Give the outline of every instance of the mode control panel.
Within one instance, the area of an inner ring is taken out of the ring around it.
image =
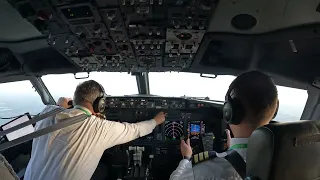
[[[140,108],[161,109],[185,109],[188,107],[187,104],[187,100],[180,98],[153,98],[145,97],[147,98],[139,97],[107,97],[106,100],[106,106],[110,108]]]

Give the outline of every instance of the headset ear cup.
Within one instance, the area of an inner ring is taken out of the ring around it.
[[[103,113],[105,109],[105,101],[104,97],[99,97],[94,101],[93,105],[93,109],[95,113]]]
[[[223,111],[223,117],[225,121],[229,124],[233,124],[236,125],[241,123],[241,121],[244,117],[244,109],[240,101],[236,99],[230,99],[229,101],[224,104]]]
[[[225,102],[223,108],[223,118],[226,123],[230,124],[232,120],[233,114],[232,107],[231,103],[227,102]]]
[[[241,102],[237,99],[233,99],[232,101],[233,105],[233,113],[234,115],[232,120],[232,124],[236,125],[241,123],[241,122],[243,119],[245,115],[245,110]]]
[[[99,112],[102,113],[105,111],[106,103],[105,104],[105,99],[106,98],[102,97],[99,102]]]

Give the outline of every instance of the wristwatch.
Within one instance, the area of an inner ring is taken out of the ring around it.
[[[189,161],[193,160],[192,159],[192,157],[184,156],[183,155],[183,159],[185,159]]]

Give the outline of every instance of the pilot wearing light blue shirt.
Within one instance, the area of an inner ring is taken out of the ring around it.
[[[277,89],[271,78],[267,75],[258,71],[251,71],[242,74],[239,76],[232,82],[226,95],[226,100],[223,109],[224,120],[229,124],[234,137],[235,138],[231,138],[229,130],[226,130],[228,141],[228,148],[237,152],[246,162],[246,155],[248,139],[254,130],[269,123],[276,115],[279,105]],[[186,142],[182,139],[181,144],[181,153],[183,157],[175,171],[170,175],[170,180],[229,180],[242,179],[241,177],[229,162],[224,158],[228,153],[216,153],[215,158],[203,158],[202,154],[201,160],[197,159],[197,161],[201,161],[193,167],[191,161],[193,154],[189,138]]]

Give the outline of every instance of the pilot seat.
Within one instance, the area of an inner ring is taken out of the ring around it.
[[[247,176],[244,180],[313,180],[320,179],[320,121],[297,121],[299,122],[281,123],[273,123],[258,129],[250,136],[247,153],[247,162],[246,172]]]

